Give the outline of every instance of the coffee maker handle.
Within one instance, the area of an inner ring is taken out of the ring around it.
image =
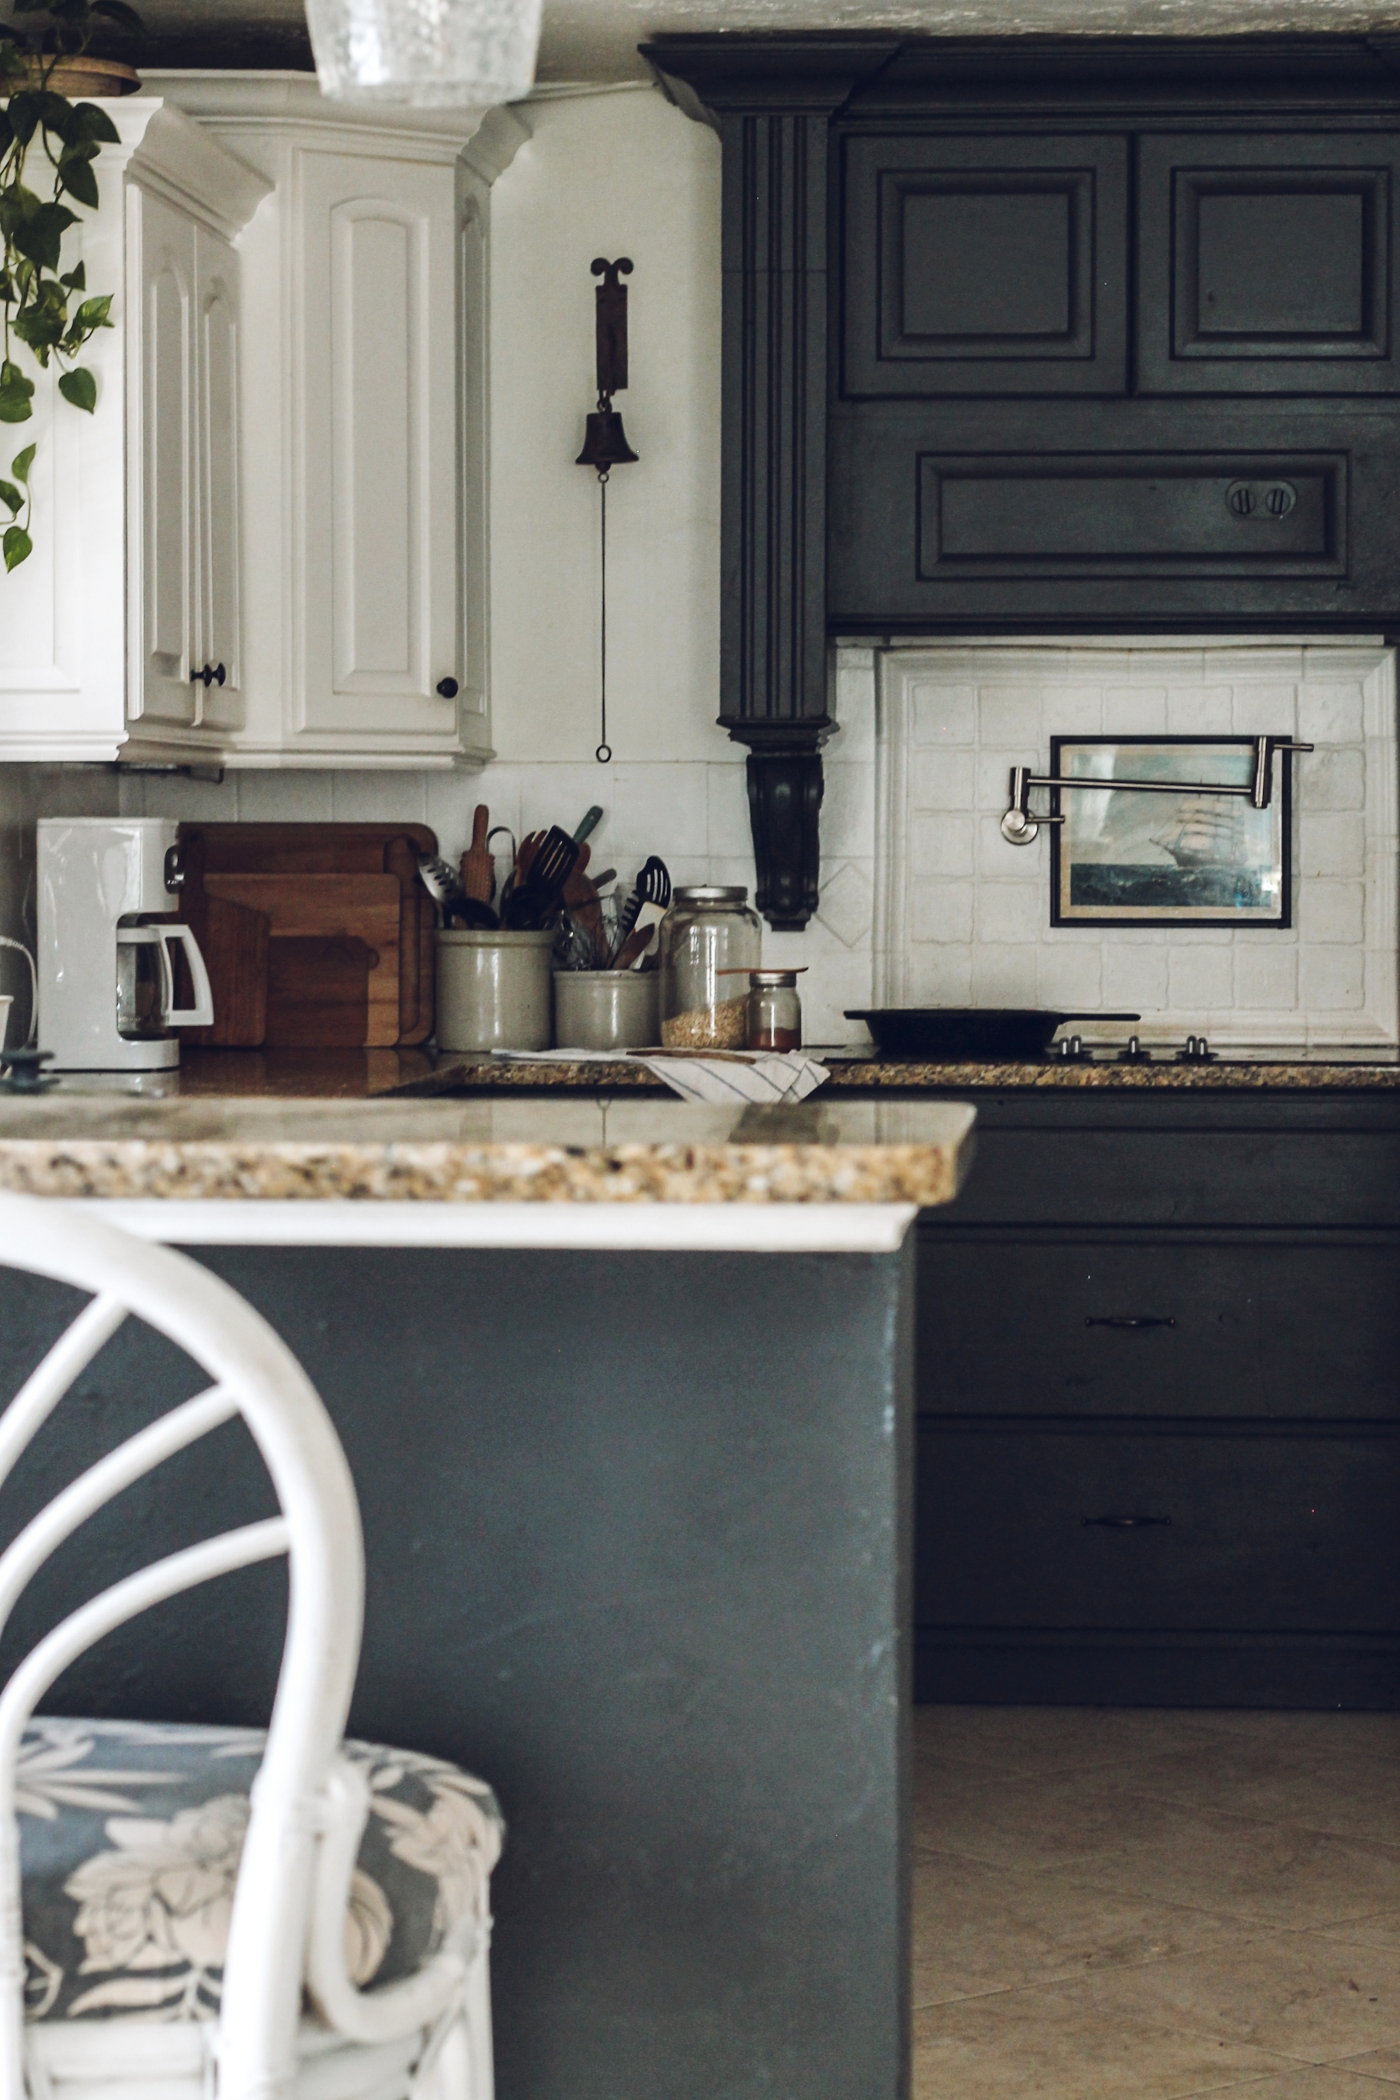
[[[211,983],[203,956],[192,928],[183,924],[158,927],[161,940],[167,949],[172,942],[180,942],[184,947],[194,987],[195,1004],[189,1008],[171,1008],[164,1017],[166,1026],[211,1026],[215,1018]]]

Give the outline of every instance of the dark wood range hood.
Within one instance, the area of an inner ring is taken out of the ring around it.
[[[776,929],[802,927],[817,906],[821,749],[833,731],[826,657],[829,636],[1141,631],[1392,631],[1400,621],[1400,36],[969,39],[718,35],[660,37],[643,49],[678,104],[718,129],[724,152],[722,725],[747,748],[759,907]]]

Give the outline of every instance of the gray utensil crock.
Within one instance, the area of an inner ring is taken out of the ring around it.
[[[440,1050],[548,1049],[552,1041],[551,1012],[552,931],[446,930],[437,934],[436,1036]]]
[[[659,972],[627,970],[559,971],[554,972],[555,1039],[561,1047],[601,1050],[653,1047],[659,1043]]]

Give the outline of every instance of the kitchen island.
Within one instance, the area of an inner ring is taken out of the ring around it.
[[[496,1882],[495,2003],[500,2100],[900,2100],[907,2074],[913,1218],[957,1195],[971,1157],[972,1110],[955,1103],[815,1099],[795,1109],[704,1110],[659,1099],[122,1099],[65,1093],[0,1103],[0,1187],[83,1204],[188,1249],[245,1294],[287,1339],[322,1392],[347,1450],[365,1518],[369,1608],[352,1731],[458,1758],[496,1785],[510,1829]],[[260,1568],[173,1604],[98,1648],[58,1688],[55,1710],[248,1722],[264,1716],[280,1650],[279,1572]],[[181,1458],[165,1499],[144,1482],[84,1539],[89,1580],[265,1510],[265,1487],[239,1431],[227,1430],[218,1473]],[[190,1388],[189,1369],[142,1330],[125,1329],[76,1388],[61,1452],[41,1452],[33,1498]],[[14,1275],[0,1278],[0,1371],[11,1391],[72,1311],[71,1293]],[[70,1560],[17,1616],[6,1663],[71,1596]]]

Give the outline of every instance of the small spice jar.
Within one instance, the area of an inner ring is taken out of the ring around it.
[[[802,1042],[802,1019],[800,999],[796,985],[797,969],[758,969],[750,973],[746,1009],[746,1042],[749,1049],[784,1053],[800,1049]]]
[[[747,889],[739,886],[697,885],[677,889],[659,932],[662,1045],[672,1048],[741,1048],[745,1047],[747,994],[741,987],[743,976],[757,967],[761,958],[762,923],[747,902]]]

